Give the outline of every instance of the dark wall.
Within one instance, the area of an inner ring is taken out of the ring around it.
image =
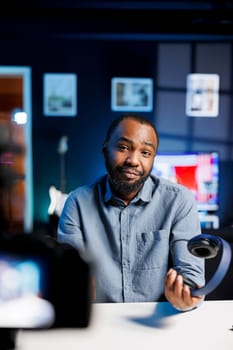
[[[152,78],[154,82],[154,93],[153,112],[142,113],[156,125],[161,136],[160,151],[177,150],[181,151],[202,150],[217,150],[220,154],[221,165],[220,198],[220,218],[223,225],[231,223],[233,216],[231,205],[233,191],[231,179],[233,173],[232,152],[233,139],[232,114],[232,42],[222,42],[194,41],[189,39],[164,41],[158,38],[120,36],[120,37],[69,34],[59,35],[44,33],[42,25],[41,33],[22,35],[10,34],[0,38],[1,51],[0,65],[30,66],[32,70],[32,110],[33,120],[32,124],[34,195],[34,206],[35,222],[47,222],[49,201],[48,191],[51,184],[60,187],[60,161],[57,149],[60,138],[64,135],[68,136],[69,149],[66,155],[66,191],[68,192],[78,186],[92,181],[105,172],[101,151],[102,144],[108,124],[121,113],[111,111],[111,77],[135,77]],[[221,78],[220,105],[220,113],[218,118],[190,118],[185,115],[186,75],[191,72],[210,73],[219,73]],[[43,114],[43,73],[76,73],[78,78],[78,114],[74,117],[48,117]]]

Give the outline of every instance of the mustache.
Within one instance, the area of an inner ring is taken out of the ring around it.
[[[135,168],[137,167],[131,166],[119,166],[117,169],[121,172],[123,172],[129,170],[130,170],[133,174],[141,176],[144,175],[144,171],[140,171]]]

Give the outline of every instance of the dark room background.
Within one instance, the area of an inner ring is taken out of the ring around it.
[[[233,225],[233,210],[232,206],[233,190],[232,178],[233,174],[233,57],[232,53],[233,41],[232,36],[204,33],[175,33],[175,29],[162,35],[154,30],[145,32],[142,20],[139,15],[137,28],[113,32],[109,21],[104,22],[109,25],[97,31],[95,16],[89,17],[90,29],[87,24],[84,31],[76,28],[74,14],[71,22],[60,14],[54,23],[46,13],[39,21],[37,16],[24,20],[15,18],[15,23],[11,17],[2,24],[0,42],[1,48],[0,65],[30,66],[32,73],[32,129],[34,213],[35,224],[48,223],[49,188],[52,184],[59,188],[60,184],[60,158],[57,150],[59,141],[62,136],[68,136],[68,151],[66,155],[66,193],[79,186],[90,182],[105,172],[101,150],[106,131],[110,122],[122,113],[111,111],[111,77],[133,77],[153,79],[153,111],[140,113],[155,123],[160,135],[159,152],[180,151],[218,151],[220,156],[220,203],[219,214],[221,226]],[[43,77],[44,73],[75,73],[78,79],[77,94],[77,117],[46,117],[43,112]],[[210,73],[219,74],[220,82],[219,117],[188,117],[185,112],[186,78],[188,73]]]

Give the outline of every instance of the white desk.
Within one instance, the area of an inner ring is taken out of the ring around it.
[[[205,301],[199,308],[190,312],[182,313],[174,313],[174,309],[167,302],[155,303],[97,304],[93,305],[91,321],[89,327],[85,329],[56,329],[41,331],[22,331],[18,334],[17,345],[19,350],[41,350],[46,349],[53,350],[111,350],[120,349],[145,350],[149,349],[158,350],[220,350],[233,350],[233,330],[231,330],[233,323],[233,301]]]

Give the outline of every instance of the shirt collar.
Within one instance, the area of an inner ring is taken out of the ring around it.
[[[132,199],[134,200],[130,201],[136,203],[134,202],[140,201],[144,203],[150,202],[155,185],[151,177],[149,176],[146,180],[143,186],[136,196]],[[107,176],[106,183],[106,189],[104,197],[104,201],[107,202],[111,201],[109,200],[115,200],[113,199],[117,197],[112,193],[109,181]]]

